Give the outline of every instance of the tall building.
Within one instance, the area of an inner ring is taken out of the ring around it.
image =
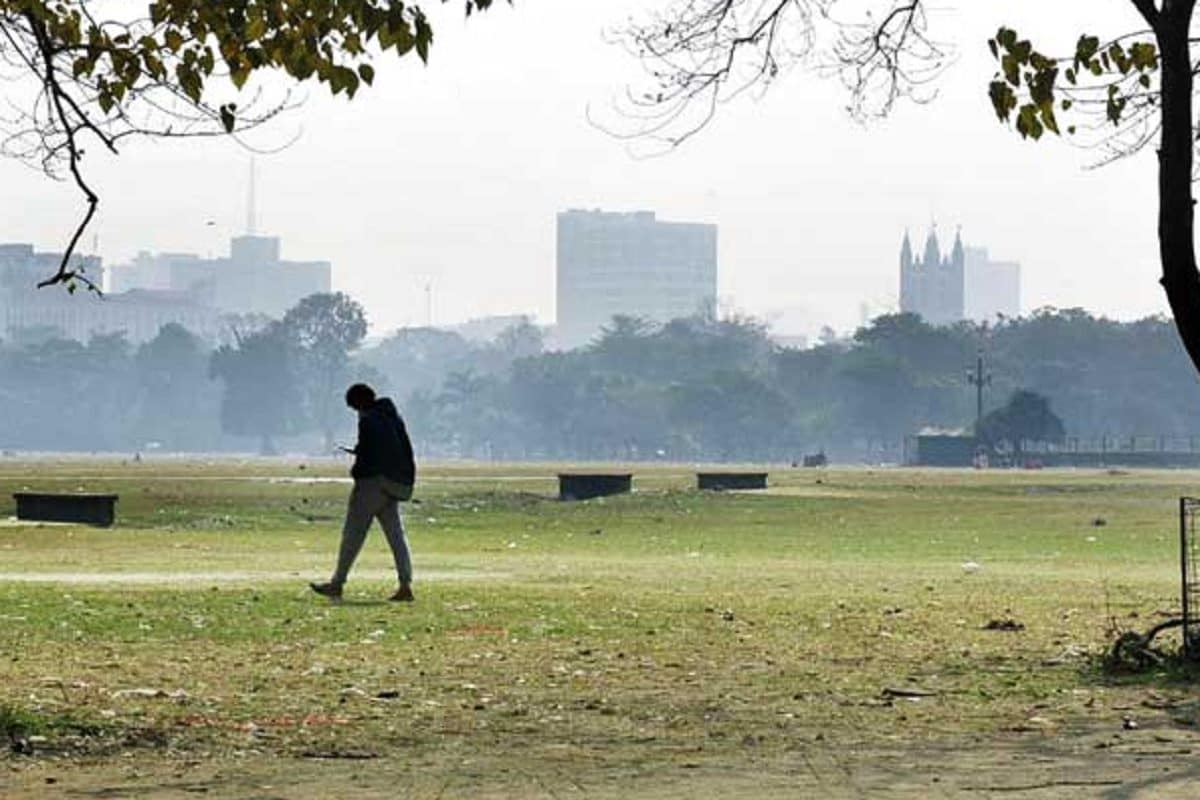
[[[1020,264],[1015,262],[999,262],[990,260],[987,248],[966,247],[966,299],[965,310],[967,318],[979,322],[993,322],[1000,316],[1011,318],[1019,317],[1021,313]]]
[[[572,348],[588,343],[618,314],[661,322],[701,314],[715,314],[717,292],[716,225],[659,221],[653,211],[624,213],[578,210],[568,210],[557,215],[557,341],[563,347]]]
[[[978,322],[994,321],[998,315],[1014,317],[1020,316],[1020,264],[1013,262],[998,262],[990,260],[987,248],[963,246],[961,235],[957,234],[950,255],[941,255],[935,229],[930,229],[921,259],[915,259],[907,231],[902,242],[900,258],[901,275],[900,298],[902,311],[919,314],[930,324],[945,325],[968,319]]]
[[[0,244],[0,338],[13,339],[23,335],[54,336],[85,342],[98,335],[122,333],[133,345],[155,338],[163,324],[178,323],[202,338],[216,341],[221,334],[221,320],[216,310],[198,303],[183,293],[155,289],[114,292],[101,297],[89,292],[68,293],[60,286],[36,289],[37,282],[55,273],[61,260],[61,254],[38,252],[29,244]],[[73,268],[83,268],[85,275],[97,281],[101,272],[101,260],[95,256],[79,256],[73,259]]]
[[[331,264],[326,261],[287,261],[280,258],[280,242],[279,238],[248,234],[231,239],[230,256],[222,258],[206,258],[186,253],[139,254],[132,263],[107,269],[109,291],[117,292],[135,289],[172,291],[186,295],[198,303],[213,307],[223,313],[256,314],[279,317],[306,295],[329,292],[331,285]]]
[[[924,252],[920,259],[915,259],[908,233],[904,236],[900,258],[900,307],[902,312],[918,314],[931,325],[945,325],[957,323],[964,318],[965,270],[965,254],[960,235],[956,234],[954,245],[949,256],[942,256],[935,228],[931,228],[926,240]]]

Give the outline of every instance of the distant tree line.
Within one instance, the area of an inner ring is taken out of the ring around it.
[[[780,348],[754,320],[680,319],[662,325],[619,316],[590,345],[570,352],[547,352],[542,331],[527,321],[514,325],[490,342],[475,342],[443,329],[407,328],[367,347],[364,310],[344,294],[308,296],[279,321],[233,332],[230,343],[214,349],[176,324],[163,327],[156,338],[135,348],[120,335],[97,336],[86,344],[57,338],[52,332],[22,331],[0,343],[0,391],[7,413],[0,415],[0,447],[12,450],[138,451],[293,450],[329,452],[338,437],[353,438],[353,421],[340,400],[347,383],[366,379],[397,399],[423,456],[508,459],[799,460],[802,455],[824,451],[837,460],[899,459],[904,438],[924,428],[971,429],[975,421],[974,391],[965,378],[980,349],[992,378],[987,394],[985,434],[999,438],[1022,404],[1044,416],[1042,397],[1062,424],[1046,428],[1050,437],[1200,436],[1200,384],[1168,320],[1159,317],[1123,324],[1074,310],[1047,310],[997,324],[933,327],[909,314],[881,316],[843,340],[827,340],[813,349]]]
[[[283,437],[318,437],[304,447],[331,449],[335,431],[353,429],[342,410],[341,395],[349,380],[378,379],[368,368],[350,359],[366,335],[367,326],[361,306],[343,294],[317,294],[303,299],[279,321],[248,322],[246,328],[231,330],[233,344],[215,348],[176,323],[163,326],[155,338],[135,347],[121,334],[98,335],[85,344],[64,338],[53,328],[20,330],[0,345],[0,393],[8,413],[0,416],[0,446],[6,450],[206,452],[228,450],[274,452]]]
[[[446,332],[403,330],[360,357],[390,380],[426,450],[437,455],[485,458],[593,458],[711,460],[799,460],[803,454],[822,452],[841,460],[900,459],[905,438],[925,428],[973,429],[976,397],[965,376],[982,349],[991,378],[984,412],[1029,400],[1021,391],[1047,398],[1064,429],[1046,428],[1049,438],[1141,435],[1183,437],[1200,434],[1200,385],[1167,318],[1124,323],[1094,317],[1083,311],[1045,309],[1025,318],[984,325],[930,326],[912,314],[881,316],[845,340],[831,340],[809,350],[775,346],[764,326],[752,320],[681,319],[662,325],[618,316],[591,345],[574,351],[529,353],[537,342],[530,332],[483,348]],[[986,434],[1002,439],[1003,415],[992,415]]]

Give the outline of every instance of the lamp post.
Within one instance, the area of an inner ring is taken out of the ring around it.
[[[983,391],[985,386],[990,385],[992,375],[984,373],[982,349],[977,352],[977,363],[974,372],[967,372],[967,382],[976,388],[977,411],[974,431],[976,439],[980,437],[983,412]]]

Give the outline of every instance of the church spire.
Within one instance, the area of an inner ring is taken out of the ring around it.
[[[931,227],[925,244],[923,261],[927,268],[936,267],[941,261],[941,253],[936,231],[936,222]]]
[[[913,263],[913,253],[908,230],[906,228],[901,249],[900,259],[902,269],[907,269],[911,267]]]
[[[951,256],[951,264],[957,266],[962,266],[965,261],[964,249],[961,237],[961,225],[956,232],[955,240]]]

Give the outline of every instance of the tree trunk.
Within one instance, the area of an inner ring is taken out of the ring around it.
[[[1159,238],[1162,273],[1161,283],[1166,293],[1181,340],[1194,365],[1200,371],[1200,275],[1197,271],[1194,243],[1193,154],[1193,78],[1190,54],[1189,30],[1193,7],[1193,0],[1183,0],[1175,3],[1165,2],[1154,27],[1161,58],[1162,80],[1161,95],[1162,129],[1159,153]]]

